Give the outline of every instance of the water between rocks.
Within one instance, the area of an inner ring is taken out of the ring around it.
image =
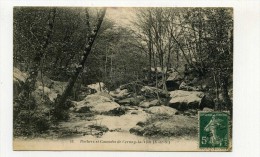
[[[153,115],[146,112],[141,108],[135,108],[137,109],[127,111],[126,114],[120,116],[98,115],[96,115],[94,119],[88,120],[81,120],[77,117],[72,116],[71,121],[61,123],[61,128],[65,128],[68,130],[76,131],[80,134],[75,134],[59,138],[61,141],[62,139],[69,140],[94,140],[99,139],[105,141],[117,140],[134,141],[140,140],[141,141],[155,139],[154,137],[152,138],[140,136],[133,134],[130,133],[129,130],[134,127],[135,127],[137,123],[141,121],[145,121],[148,117]],[[103,133],[92,130],[87,129],[89,125],[98,125],[103,126],[101,125],[108,127],[109,131]],[[164,137],[162,138],[158,138],[155,140],[165,141],[169,141],[173,140],[175,141],[190,140],[190,137],[179,138],[177,139],[174,137],[170,138],[168,137]]]

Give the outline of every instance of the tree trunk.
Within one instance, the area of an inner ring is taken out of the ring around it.
[[[149,64],[148,75],[148,79],[150,83],[151,81],[151,75],[152,61],[152,35],[151,28],[152,30],[151,25],[152,20],[151,22],[152,18],[151,20],[152,17],[151,16],[151,13],[149,10],[149,28],[148,32],[149,40],[148,46],[149,56]]]
[[[221,81],[221,93],[222,91],[223,101],[225,102],[223,102],[225,106],[224,107],[229,110],[232,111],[232,103],[230,98],[228,94],[228,77],[226,76],[222,76]]]
[[[214,71],[213,69],[213,77],[216,90],[216,94],[215,92],[216,95],[215,100],[215,104],[214,109],[216,110],[220,107],[218,106],[219,104],[219,85],[218,81],[216,77],[217,77],[215,72]]]
[[[97,82],[99,83],[99,87],[101,93],[102,91],[101,82]]]
[[[45,93],[44,92],[44,88],[45,86],[43,78],[43,66],[44,60],[41,62],[43,62],[40,67],[40,75],[42,83],[42,87],[43,87],[42,91],[43,93],[42,98],[43,98]]]
[[[105,75],[103,76],[107,77],[107,64],[108,58],[107,54],[108,56],[107,48],[106,46],[105,57],[105,65],[104,69],[105,73],[104,71]]]
[[[85,63],[86,60],[91,51],[92,46],[96,38],[98,32],[101,26],[104,17],[106,12],[106,7],[104,10],[103,8],[101,15],[98,19],[97,23],[90,35],[88,36],[86,45],[84,50],[84,54],[83,55],[79,65],[76,69],[76,71],[72,77],[70,78],[68,83],[63,93],[60,97],[61,98],[57,98],[56,103],[57,107],[64,107],[66,100],[70,93],[77,79],[79,74],[80,74],[84,67]],[[88,14],[87,15],[88,17]]]
[[[151,39],[150,35],[151,37],[151,33],[149,30],[149,43],[148,47],[149,51],[149,66],[148,73],[148,77],[149,83],[151,80],[151,75],[152,61],[152,43]]]

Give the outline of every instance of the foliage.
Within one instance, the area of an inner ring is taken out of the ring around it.
[[[233,20],[232,9],[228,8],[148,8],[138,10],[136,25],[138,30],[137,38],[139,38],[140,48],[149,55],[150,62],[155,64],[150,64],[150,68],[159,66],[166,69],[166,74],[169,68],[171,68],[178,72],[182,69],[184,69],[184,76],[186,71],[189,71],[193,73],[193,78],[197,77],[201,80],[206,80],[208,86],[212,86],[216,92],[215,97],[217,101],[220,101],[219,94],[221,93],[223,97],[224,108],[231,109],[231,102],[228,93],[228,88],[232,85],[232,81],[233,63]],[[165,77],[164,76],[162,82],[166,82]]]
[[[50,118],[49,115],[49,109],[37,107],[36,101],[32,96],[28,101],[24,101],[24,103],[20,103],[23,101],[19,100],[18,100],[14,103],[16,103],[14,107],[14,136],[34,136],[46,132],[49,128],[51,124]]]
[[[169,73],[173,71],[183,72],[185,77],[198,78],[199,87],[205,84],[212,90],[204,91],[215,96],[216,108],[221,110],[228,109],[232,111],[232,104],[227,90],[232,87],[233,59],[233,10],[228,8],[136,8],[136,17],[133,22],[133,30],[117,25],[105,17],[91,48],[91,52],[86,59],[86,63],[82,63],[89,38],[93,34],[100,15],[100,8],[68,8],[34,7],[14,7],[13,38],[14,66],[34,77],[23,84],[24,95],[14,101],[14,134],[32,135],[46,131],[52,122],[69,119],[68,109],[71,105],[70,100],[75,100],[86,85],[98,82],[103,82],[109,91],[116,89],[122,85],[126,85],[129,92],[133,92],[137,95],[143,85],[153,85],[167,93],[166,82]],[[70,82],[69,79],[73,77],[79,69],[77,76],[68,93],[69,99],[60,105],[55,104],[61,99],[56,99],[54,103],[46,100],[37,101],[30,93],[34,91],[36,81],[44,81],[38,76],[45,76],[55,81]],[[121,110],[115,110],[116,114],[121,114]],[[158,100],[161,96],[157,92]],[[157,67],[162,68],[161,73]],[[223,95],[222,101],[219,95]],[[155,77],[151,76],[154,72]]]

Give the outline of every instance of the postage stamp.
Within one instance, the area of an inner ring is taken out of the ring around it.
[[[230,145],[229,136],[229,113],[227,112],[199,112],[199,148],[202,149],[206,148],[213,149],[228,149]]]

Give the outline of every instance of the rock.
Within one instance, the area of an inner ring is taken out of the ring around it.
[[[122,105],[130,104],[133,100],[134,102],[134,98],[128,98],[121,100],[117,100],[117,104],[118,103]]]
[[[141,109],[137,106],[131,106],[136,110],[138,110]]]
[[[156,106],[160,104],[159,100],[155,99],[157,100],[153,100],[148,103],[150,104],[149,107]]]
[[[117,128],[109,130],[111,132],[122,132],[122,129],[120,128]]]
[[[96,125],[92,124],[94,125],[90,125],[87,127],[94,129],[98,131],[104,132],[108,132],[109,130],[107,126],[103,125]]]
[[[121,100],[117,101],[120,105],[124,105],[128,104],[132,105],[136,105],[140,103],[140,100],[137,98],[130,97],[132,98],[128,98]]]
[[[179,115],[170,116],[164,115],[154,115],[156,116],[151,116],[146,122],[145,126],[140,128],[135,129],[142,133],[142,130],[146,130],[145,131],[142,136],[151,137],[176,137],[174,138],[183,137],[188,137],[186,136],[192,137],[196,137],[198,133],[198,119],[196,118],[192,118],[187,116]]]
[[[128,90],[126,89],[121,90],[119,87],[117,90],[113,91],[112,90],[109,94],[113,97],[117,99],[121,100],[125,98],[129,95]]]
[[[183,114],[183,115],[188,116],[192,115],[191,114],[190,112],[185,111]]]
[[[194,77],[190,82],[191,85],[194,85],[199,83],[200,79],[198,77]]]
[[[189,91],[178,90],[170,92],[170,93],[171,100],[169,102],[169,106],[177,109],[178,110],[196,109],[200,108],[200,107],[202,100],[202,98],[206,95],[202,92],[194,91]]]
[[[102,112],[106,115],[115,116],[120,116],[125,114],[127,109],[125,107],[121,106],[120,107],[113,109],[107,112]]]
[[[28,77],[26,73],[21,72],[19,69],[14,67],[13,70],[13,97],[14,99],[17,98],[21,91],[22,85],[26,80],[27,76]]]
[[[39,90],[43,90],[43,88],[45,93],[50,93],[51,91],[51,89],[47,87],[39,86],[38,87]]]
[[[160,104],[159,101],[160,100],[154,99],[156,100],[148,101],[142,101],[139,106],[143,108],[148,108],[154,106],[156,106]]]
[[[143,111],[148,112],[148,108],[144,108]]]
[[[168,91],[171,91],[179,89],[180,83],[181,80],[183,79],[178,72],[172,72],[169,76],[166,81],[166,86]]]
[[[183,111],[178,111],[174,114],[177,115],[183,114]]]
[[[229,95],[231,101],[233,101],[233,89],[229,89],[228,91],[228,95]]]
[[[114,102],[107,102],[103,103],[98,103],[97,105],[93,105],[93,106],[90,110],[94,112],[102,113],[104,112],[108,112],[117,108],[121,106],[120,105]]]
[[[26,73],[21,72],[19,69],[14,67],[13,70],[13,80],[16,81],[25,82],[27,77],[28,77]]]
[[[132,111],[131,114],[133,114],[137,115],[138,113],[138,111],[134,110],[136,111]]]
[[[194,109],[189,109],[188,111],[191,115],[195,115],[198,114],[198,110]]]
[[[214,110],[210,108],[205,107],[204,106],[203,111],[208,112],[213,112]]]
[[[46,76],[40,76],[40,74],[38,74],[36,83],[35,84],[36,88],[35,91],[32,92],[32,96],[36,99],[37,103],[41,104],[42,103],[41,100],[43,98],[49,98],[50,101],[54,102],[54,100],[57,96],[57,95],[62,93],[65,88],[67,84],[67,82],[63,82],[55,81],[52,80]],[[28,77],[26,73],[21,72],[19,69],[15,68],[14,67],[13,76],[14,86],[13,84],[14,92],[14,98],[16,98],[19,94],[21,92],[22,84],[25,82],[27,77]],[[44,83],[44,87],[43,85]]]
[[[148,113],[157,114],[165,114],[171,116],[176,114],[177,110],[167,106],[153,106],[155,107],[150,107],[147,111]]]
[[[87,95],[87,93],[83,92],[82,92],[77,96],[77,100],[80,101],[84,100],[84,99]]]
[[[79,108],[75,110],[78,112],[82,112],[82,110],[94,112],[101,113],[105,113],[115,109],[119,107],[120,107],[120,105],[114,102],[106,102],[104,103],[98,103],[94,105],[94,104],[91,105],[89,104],[85,106],[79,107],[81,108],[75,107],[77,108]],[[89,108],[89,110],[85,109],[88,108]]]
[[[100,94],[91,94],[93,95],[88,95],[84,100],[84,102],[91,103],[100,103],[109,102],[113,101],[109,98]]]
[[[51,79],[44,75],[42,77],[40,72],[39,72],[37,77],[36,86],[43,86],[44,84],[44,87],[47,87],[52,90],[56,92],[57,93],[62,94],[66,87],[67,83],[68,82],[65,82],[55,81]]]
[[[150,102],[146,101],[142,101],[139,106],[143,108],[149,108],[150,106]]]
[[[91,111],[90,112],[90,107],[88,106],[83,106],[81,107],[76,109],[76,112],[79,113],[90,113]]]
[[[145,97],[141,95],[139,95],[138,94],[137,99],[141,101],[145,100]]]
[[[140,127],[141,126],[137,126],[132,128],[129,130],[130,133],[135,134],[141,136],[145,133],[144,128]]]
[[[107,98],[114,101],[114,98],[109,94],[107,93],[109,92],[98,92],[100,93],[96,93],[99,95]]]
[[[65,89],[67,85],[67,82],[65,82],[55,81],[51,80],[51,84],[46,84],[44,85],[57,93],[62,94]],[[43,83],[39,83],[37,80],[37,84],[43,85],[41,84]]]
[[[191,91],[197,91],[200,89],[197,87],[190,86],[184,81],[180,84],[179,88],[180,90]]]
[[[88,92],[91,94],[102,92],[107,92],[107,88],[106,90],[105,85],[103,82],[96,82],[98,83],[91,84],[87,86]]]
[[[95,112],[101,113],[108,112],[117,108],[121,106],[107,97],[97,94],[91,94],[93,95],[88,95],[84,100],[77,103],[75,107],[75,111],[78,112],[86,111]]]
[[[43,86],[41,85],[45,84],[43,85],[49,88],[50,88],[50,85],[53,84],[53,80],[52,80],[48,77],[44,75],[43,76],[39,70],[37,77],[36,87],[37,86]]]
[[[125,106],[125,109],[128,110],[138,110],[136,108],[129,106]]]
[[[78,102],[76,101],[71,101],[71,106],[72,104],[73,108],[77,106],[78,104]]]
[[[165,98],[169,96],[167,91],[164,91],[158,88],[154,87],[147,86],[143,86],[141,89],[141,91],[142,95],[146,97],[147,98],[157,98],[157,92],[159,96],[163,98]]]
[[[42,98],[46,98],[50,100],[51,102],[55,102],[54,101],[57,97],[58,93],[56,91],[52,90],[47,87],[38,86],[38,88],[36,88],[36,90],[31,93],[32,95],[35,99],[37,103],[37,104],[41,104],[42,102]]]
[[[140,121],[135,125],[142,127],[146,126],[145,125],[145,122],[141,121]]]
[[[215,106],[215,103],[213,99],[209,94],[204,94],[206,95],[202,98],[200,106],[200,109],[203,109],[205,107],[212,108],[212,110]]]
[[[202,85],[201,86],[201,90],[206,91],[209,89],[208,85],[204,84]]]
[[[13,81],[13,99],[17,98],[21,91],[21,84],[17,81]]]

